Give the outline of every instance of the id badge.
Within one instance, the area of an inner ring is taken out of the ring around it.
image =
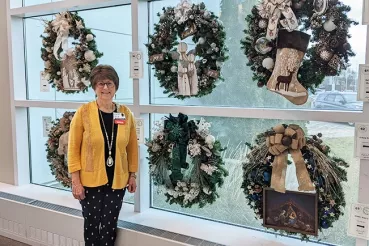
[[[114,113],[113,115],[114,123],[120,125],[124,125],[126,122],[126,118],[124,113]]]

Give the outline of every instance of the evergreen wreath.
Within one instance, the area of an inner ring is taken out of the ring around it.
[[[211,93],[216,86],[216,80],[224,80],[221,76],[221,68],[223,64],[228,58],[226,54],[228,50],[225,45],[226,36],[223,25],[213,13],[207,10],[204,3],[191,5],[187,0],[181,0],[181,3],[176,7],[163,8],[163,13],[158,15],[160,18],[159,23],[154,25],[154,35],[149,35],[150,41],[146,46],[148,46],[149,64],[154,64],[155,76],[159,81],[161,87],[164,87],[164,93],[176,98],[181,99],[192,97],[201,97]],[[190,79],[191,92],[183,92],[181,85],[178,81],[185,75],[186,73]],[[183,40],[192,35],[192,41],[196,47],[187,53],[187,44],[182,42],[178,43],[178,37]],[[187,72],[182,70],[181,67],[188,67]]]
[[[46,144],[47,160],[50,164],[49,165],[52,173],[59,182],[64,186],[70,188],[71,186],[71,178],[68,171],[67,158],[67,150],[69,131],[71,122],[75,112],[64,112],[63,117],[52,122],[53,126],[52,126],[48,135],[48,140]]]
[[[186,115],[179,113],[178,117],[170,116],[163,121],[155,123],[153,138],[150,140],[146,140],[146,146],[148,146],[150,173],[152,177],[154,185],[158,186],[158,192],[166,195],[167,201],[171,204],[178,204],[183,207],[190,207],[195,204],[199,204],[199,207],[203,207],[207,204],[213,203],[219,196],[217,192],[217,187],[221,187],[228,173],[223,166],[224,162],[221,156],[221,152],[225,150],[217,140],[210,133],[211,124],[207,122],[202,118],[201,120],[189,120]]]
[[[311,45],[308,49],[298,73],[298,78],[301,84],[305,89],[313,91],[321,84],[326,76],[335,76],[340,74],[341,70],[345,70],[349,65],[349,58],[355,55],[348,40],[352,37],[349,33],[350,26],[359,24],[347,17],[347,13],[351,8],[337,0],[278,0],[274,5],[271,0],[263,0],[259,6],[253,6],[251,13],[246,18],[247,28],[243,32],[247,35],[241,42],[242,48],[248,59],[248,65],[254,73],[252,80],[257,82],[258,87],[266,86],[268,81],[272,74],[274,64],[276,60],[277,50],[277,39],[266,38],[270,30],[268,25],[275,25],[278,30],[286,25],[287,19],[282,12],[280,19],[274,19],[275,23],[269,24],[269,21],[276,17],[275,13],[268,11],[268,6],[270,10],[274,10],[272,6],[277,5],[275,12],[282,8],[291,8],[297,20],[298,28],[302,31],[311,31],[312,37],[310,41]],[[274,32],[272,36],[277,35]]]
[[[345,169],[349,166],[343,159],[330,155],[330,147],[321,140],[322,134],[305,137],[306,145],[300,149],[307,170],[311,180],[315,186],[315,190],[318,196],[318,227],[319,231],[333,227],[333,223],[339,219],[344,213],[343,212],[346,205],[344,193],[342,187],[341,182],[347,181],[347,173]],[[271,154],[270,149],[267,145],[268,137],[276,135],[273,129],[258,135],[255,140],[255,144],[246,143],[250,150],[243,165],[243,179],[242,188],[248,202],[248,206],[256,213],[256,219],[263,219],[263,189],[271,187],[273,165],[276,155]],[[303,240],[308,240],[308,236],[304,234],[300,234]],[[295,232],[281,231],[279,233],[296,234]],[[285,128],[292,126],[282,125]],[[292,164],[289,160],[287,164]]]
[[[86,92],[90,84],[89,79],[90,73],[93,68],[97,66],[99,58],[104,54],[99,52],[96,45],[95,36],[90,29],[85,27],[84,20],[76,13],[67,12],[57,13],[55,19],[51,21],[45,21],[45,28],[44,32],[46,35],[41,35],[43,47],[41,49],[41,57],[44,62],[44,66],[43,77],[51,83],[52,87],[67,94]],[[69,86],[73,89],[66,88],[67,79],[65,79],[66,75],[63,72],[63,67],[73,71],[68,80],[77,83],[73,86]],[[72,38],[75,40],[79,40],[72,43],[76,47],[68,49],[68,38]]]

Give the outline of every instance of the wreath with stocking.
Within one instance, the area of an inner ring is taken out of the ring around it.
[[[253,72],[253,79],[259,87],[266,86],[268,90],[278,93],[296,105],[304,104],[308,98],[307,90],[314,91],[323,81],[326,76],[336,76],[349,66],[349,58],[355,55],[349,43],[350,36],[349,31],[350,26],[359,24],[349,18],[346,13],[350,11],[350,7],[337,0],[264,0],[258,5],[253,7],[251,13],[246,18],[247,27],[245,31],[246,36],[241,42],[244,52],[248,59],[248,64]],[[304,32],[312,33],[310,35]]]
[[[226,36],[223,25],[213,13],[207,10],[204,3],[198,4],[192,4],[185,0],[181,0],[181,3],[174,7],[163,8],[163,13],[157,13],[160,18],[159,23],[154,25],[154,34],[149,36],[150,42],[147,44],[149,57],[149,64],[153,64],[154,74],[161,86],[165,89],[164,93],[176,98],[181,99],[192,97],[201,97],[210,94],[216,86],[217,80],[222,80],[221,73],[221,68],[223,64],[227,59],[226,54],[228,50],[225,45]],[[192,41],[186,41],[184,40],[192,36]],[[193,49],[191,43],[195,43]]]
[[[67,159],[68,145],[68,141],[70,125],[75,112],[65,112],[62,118],[55,120],[57,121],[52,122],[52,126],[48,134],[48,140],[46,144],[47,159],[52,173],[55,177],[60,183],[65,187],[71,188],[71,178],[68,171]]]
[[[270,130],[258,135],[254,144],[247,144],[250,150],[243,165],[243,179],[242,188],[250,207],[255,213],[257,219],[264,219],[264,224],[268,224],[268,220],[272,220],[276,223],[279,221],[283,224],[280,230],[281,233],[296,234],[296,227],[298,227],[302,238],[307,240],[309,235],[315,235],[319,231],[333,227],[334,223],[342,216],[346,205],[345,198],[342,186],[342,182],[347,181],[347,173],[345,169],[349,166],[344,160],[331,155],[329,146],[326,145],[321,138],[322,134],[315,135],[307,137],[298,125],[277,125]],[[313,219],[314,223],[305,223],[297,219],[293,221],[295,226],[288,225],[288,220],[282,223],[283,216],[289,216],[286,214],[271,218],[264,218],[265,210],[271,209],[271,205],[275,206],[275,203],[269,205],[265,204],[264,189],[273,189],[278,192],[282,193],[286,192],[285,183],[287,165],[295,165],[299,191],[315,194],[318,202],[317,209],[317,218]],[[286,158],[290,154],[293,160],[293,164]]]
[[[224,162],[221,156],[221,152],[225,150],[217,140],[210,133],[211,124],[203,119],[199,120],[188,120],[187,116],[180,113],[177,118],[171,115],[164,120],[156,123],[152,139],[146,141],[146,146],[148,147],[150,171],[154,184],[158,187],[158,192],[165,194],[167,201],[171,204],[178,204],[183,207],[190,207],[196,203],[201,207],[214,202],[219,196],[216,189],[224,183],[224,178],[229,174],[224,167]]]
[[[98,60],[103,54],[98,51],[94,35],[90,29],[85,27],[84,20],[76,13],[67,12],[57,13],[54,20],[45,22],[45,31],[46,35],[41,35],[43,47],[41,49],[41,57],[44,62],[44,70],[42,74],[43,78],[50,82],[55,90],[70,94],[82,92],[86,92],[90,85],[89,78],[91,70],[98,64]],[[68,37],[78,41],[73,42],[74,48],[68,48]]]

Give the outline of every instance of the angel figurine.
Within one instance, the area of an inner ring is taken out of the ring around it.
[[[197,95],[198,93],[198,80],[197,71],[195,63],[195,55],[189,52],[188,57],[187,55],[188,61],[188,74],[190,85],[190,94],[193,95]]]
[[[182,42],[178,45],[179,58],[178,65],[178,95],[189,96],[191,95],[190,83],[188,75],[188,58],[186,53],[188,48],[186,43]]]

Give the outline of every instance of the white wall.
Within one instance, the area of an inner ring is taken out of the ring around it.
[[[12,134],[11,100],[10,91],[10,82],[9,70],[8,57],[7,24],[6,1],[0,1],[0,89],[0,118],[1,116],[0,125],[0,132],[1,130],[0,139],[0,181],[5,183],[14,184],[14,171],[13,148],[12,141],[13,143]]]

